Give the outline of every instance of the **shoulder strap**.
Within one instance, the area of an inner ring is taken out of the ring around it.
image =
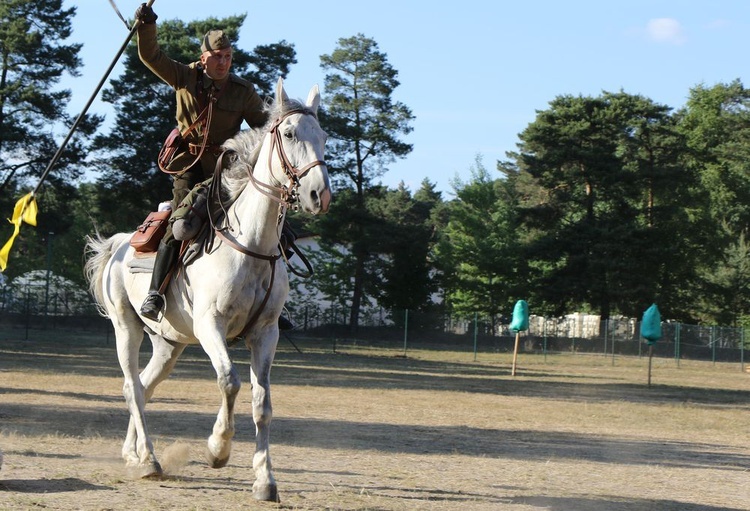
[[[206,148],[213,111],[213,107],[228,86],[227,82],[214,96],[213,92],[209,92],[207,104],[203,109],[196,119],[181,136],[185,138],[201,124],[205,126],[200,149],[194,160],[189,164],[179,170],[170,170],[166,168],[159,163],[160,170],[168,174],[183,174],[200,160]],[[203,71],[199,67],[199,82],[198,86],[201,87],[200,81]],[[198,99],[200,104],[202,95],[202,87],[199,91]]]

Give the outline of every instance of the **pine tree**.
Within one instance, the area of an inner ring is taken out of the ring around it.
[[[331,239],[347,246],[354,263],[339,268],[350,272],[349,276],[353,284],[351,298],[350,328],[357,329],[361,305],[368,295],[366,282],[368,278],[367,268],[376,263],[376,240],[369,235],[377,231],[382,220],[372,213],[368,206],[367,197],[377,186],[374,180],[386,171],[388,163],[409,153],[412,147],[398,139],[399,135],[411,133],[410,123],[413,119],[411,112],[405,105],[392,99],[392,94],[398,85],[397,72],[387,61],[387,55],[379,50],[377,43],[372,39],[360,34],[353,37],[339,39],[337,48],[329,55],[321,56],[321,67],[330,72],[325,78],[324,110],[321,114],[321,124],[329,134],[327,162],[334,186],[353,190],[352,201],[343,206],[338,197],[326,222]]]

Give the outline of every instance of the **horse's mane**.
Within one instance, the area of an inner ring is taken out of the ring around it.
[[[301,100],[288,99],[280,103],[273,102],[264,109],[268,116],[268,122],[261,128],[253,128],[241,131],[222,145],[223,150],[233,151],[234,155],[230,156],[229,161],[222,172],[222,193],[229,201],[234,201],[244,189],[249,180],[248,167],[253,168],[257,161],[257,155],[265,136],[271,129],[275,121],[291,110],[298,110],[315,115]]]

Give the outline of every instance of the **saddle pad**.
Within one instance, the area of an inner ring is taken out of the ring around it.
[[[141,253],[135,252],[135,256],[128,263],[128,267],[131,273],[152,273],[155,260],[156,252],[146,253]]]

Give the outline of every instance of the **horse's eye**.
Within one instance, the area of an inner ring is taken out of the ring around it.
[[[284,137],[288,140],[292,140],[294,137],[293,132],[290,130],[284,132]]]

